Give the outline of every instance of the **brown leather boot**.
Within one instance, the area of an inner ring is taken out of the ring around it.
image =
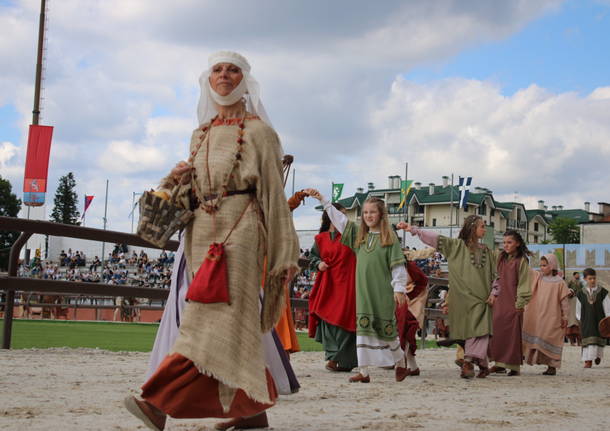
[[[365,383],[369,383],[370,381],[370,376],[364,376],[360,373],[350,377],[349,380],[350,383],[354,383],[358,382]]]
[[[467,379],[473,378],[475,376],[474,365],[469,361],[464,361],[461,371],[460,377]]]
[[[229,421],[217,423],[215,426],[215,430],[226,430],[230,428],[239,429],[265,428],[269,427],[266,411],[264,411],[257,415],[250,417],[246,418],[242,417],[229,420]]]
[[[417,368],[414,370],[410,370],[412,369],[408,368],[407,369],[408,376],[419,376],[420,374],[420,370],[421,369]]]
[[[139,400],[132,396],[129,396],[124,399],[124,404],[127,410],[133,415],[142,421],[147,427],[156,431],[163,431],[166,421],[166,416],[163,412],[144,400]]]
[[[338,367],[338,363],[335,361],[329,360],[326,365],[325,367],[328,371],[335,372],[336,372]]]
[[[395,378],[397,382],[402,382],[409,374],[408,375],[408,370],[406,367],[402,367],[396,366],[395,371]]]
[[[548,366],[547,370],[542,373],[543,375],[547,375],[554,376],[556,375],[556,368],[554,367]]]
[[[601,358],[597,357],[599,358],[596,358],[594,362],[596,364],[594,365],[599,365],[601,362]]]
[[[585,361],[584,369],[585,368],[592,368],[592,361],[590,360],[589,360]]]
[[[477,378],[486,378],[490,373],[490,369],[487,367],[485,367],[479,366],[479,373],[477,374]]]

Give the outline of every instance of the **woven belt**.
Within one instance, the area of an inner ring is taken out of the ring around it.
[[[222,194],[223,197],[246,194],[251,194],[255,193],[256,189],[252,187],[252,189],[239,190],[227,191]],[[206,201],[212,200],[217,198],[220,196],[217,194],[209,194],[202,197]]]
[[[253,194],[257,191],[254,187],[250,189],[238,190],[227,191],[222,194],[223,197],[232,196],[234,195]],[[195,195],[194,193],[191,193],[191,211],[199,207],[201,203],[199,199]],[[203,196],[204,201],[209,201],[218,198],[220,194],[210,194]]]

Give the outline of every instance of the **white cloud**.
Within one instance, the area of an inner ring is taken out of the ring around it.
[[[375,180],[404,171],[404,162],[409,161],[410,176],[424,183],[433,182],[439,183],[441,176],[453,173],[464,176],[473,176],[475,184],[490,188],[503,197],[512,200],[513,192],[522,191],[521,198],[532,204],[542,198],[565,206],[572,205],[580,207],[585,200],[600,201],[600,191],[607,190],[607,168],[610,164],[610,98],[599,97],[610,89],[600,87],[587,96],[574,93],[554,94],[534,85],[520,91],[511,96],[504,96],[496,85],[482,81],[459,79],[449,79],[423,85],[397,78],[386,101],[372,116],[372,126],[376,131],[377,141],[361,159],[366,163],[354,164],[354,170],[362,169],[365,164],[375,166]],[[360,174],[360,182],[364,184],[364,177]]]
[[[151,2],[147,0],[90,2],[67,0],[49,3],[48,49],[42,121],[55,126],[49,177],[51,186],[62,175],[73,170],[79,183],[79,193],[103,193],[103,178],[113,176],[113,183],[126,182],[112,192],[110,207],[122,212],[131,205],[132,192],[152,186],[176,161],[185,157],[194,123],[198,91],[197,79],[209,53],[219,49],[238,49],[249,58],[263,90],[264,101],[288,153],[296,155],[297,189],[310,185],[327,189],[331,180],[348,184],[364,183],[374,176],[385,178],[387,172],[373,173],[371,163],[355,175],[344,166],[357,166],[367,148],[380,137],[379,127],[371,127],[369,117],[383,101],[394,76],[422,63],[445,61],[469,46],[505,38],[561,2],[556,0],[502,2],[442,0],[433,3],[426,0],[370,2],[366,1],[254,2],[243,0],[228,2],[185,0],[178,2]],[[0,40],[0,58],[8,59],[0,77],[0,106],[11,103],[22,116],[22,139],[14,143],[23,154],[31,111],[36,45],[39,1],[26,0],[0,8],[0,25],[11,37]],[[485,141],[489,131],[473,123],[470,130],[464,129],[459,140],[493,147],[493,141]],[[5,163],[12,181],[18,181],[23,157],[15,157]],[[496,151],[489,161],[499,165],[512,155]],[[311,207],[297,210],[296,217],[317,217]],[[118,218],[114,229],[128,229]]]
[[[135,144],[129,141],[111,141],[99,160],[99,166],[106,172],[113,174],[129,174],[141,172],[146,172],[159,169],[165,165],[165,155],[156,147]]]
[[[0,168],[5,169],[11,159],[16,155],[18,151],[18,147],[10,142],[6,141],[4,142],[0,142]]]

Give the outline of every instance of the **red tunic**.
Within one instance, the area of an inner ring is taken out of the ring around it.
[[[341,235],[337,232],[332,240],[329,232],[323,232],[315,236],[315,240],[321,259],[330,267],[326,270],[318,273],[310,295],[309,304],[309,336],[314,339],[319,319],[350,332],[356,332],[355,270],[356,266],[356,257],[352,250],[341,243]]]
[[[409,348],[410,353],[414,355],[416,350],[416,334],[419,327],[418,321],[413,314],[409,311],[408,304],[396,308],[395,315],[396,313],[397,326],[401,347],[404,350],[408,342]],[[416,284],[412,291],[406,294],[411,299],[418,297],[423,290],[425,290],[428,284],[428,278],[414,261],[407,261],[407,270],[412,282]]]
[[[502,259],[498,262],[497,271],[499,279],[500,288],[500,292],[495,302],[492,310],[493,314],[493,336],[491,340],[490,353],[490,357],[493,361],[500,362],[511,365],[522,365],[522,314],[516,310],[517,290],[519,279],[519,269],[522,258],[516,258],[514,259]]]

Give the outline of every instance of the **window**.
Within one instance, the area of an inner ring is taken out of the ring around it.
[[[478,213],[480,215],[486,215],[486,208],[487,208],[485,204],[483,203],[479,206]]]
[[[434,218],[432,220],[432,226],[436,226],[437,224],[437,220],[438,219]]]
[[[489,224],[490,227],[495,228],[495,224],[492,220]]]
[[[359,205],[357,208],[357,217],[360,217],[361,215],[361,208]]]
[[[494,209],[490,209],[490,217],[494,217],[495,215],[495,211]]]
[[[534,243],[538,243],[538,236],[534,236],[534,242],[533,240]]]
[[[534,223],[534,231],[537,232],[539,231],[539,225],[538,223]]]

